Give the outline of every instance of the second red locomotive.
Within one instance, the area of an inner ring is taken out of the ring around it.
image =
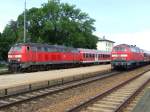
[[[142,65],[150,62],[150,53],[143,50],[135,46],[131,45],[123,44],[119,44],[121,45],[114,46],[112,50],[111,57],[111,64],[113,68],[123,68],[127,69]]]

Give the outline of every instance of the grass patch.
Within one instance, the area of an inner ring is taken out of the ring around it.
[[[0,69],[7,68],[7,65],[3,64],[0,64]]]

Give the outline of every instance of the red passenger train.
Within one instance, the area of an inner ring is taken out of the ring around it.
[[[142,65],[150,62],[150,53],[143,50],[135,46],[131,45],[123,44],[119,44],[121,45],[114,46],[111,53],[111,63],[112,67],[116,69],[120,68],[124,68],[127,69]]]
[[[75,48],[68,47],[55,45],[42,44],[34,43],[22,43],[12,46],[8,54],[9,70],[10,71],[14,72],[21,71],[26,71],[43,70],[47,70],[54,67],[58,67],[57,68],[61,66],[65,67],[69,65],[70,66],[93,64],[97,64],[105,62],[105,63],[109,63],[110,61],[110,52],[104,52],[96,50],[87,49]]]

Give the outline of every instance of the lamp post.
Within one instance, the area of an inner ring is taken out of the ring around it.
[[[26,41],[26,0],[25,0],[24,5],[24,44]]]

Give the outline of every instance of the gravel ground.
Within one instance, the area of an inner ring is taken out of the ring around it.
[[[144,95],[147,90],[150,86],[150,81],[139,94],[128,104],[126,108],[124,108],[122,112],[132,112],[132,111],[135,107],[136,105]]]
[[[52,95],[47,96],[33,101],[31,101],[17,105],[7,109],[3,110],[5,112],[63,112],[67,109],[73,106],[74,105],[78,104],[80,102],[85,100],[90,97],[103,92],[104,91],[109,89],[133,77],[139,73],[146,70],[147,68],[148,70],[150,66],[146,66],[133,71],[127,72],[120,75],[118,75],[111,77],[98,81],[96,81],[87,85],[82,86],[74,88],[74,89],[67,90],[62,93],[59,93]]]

